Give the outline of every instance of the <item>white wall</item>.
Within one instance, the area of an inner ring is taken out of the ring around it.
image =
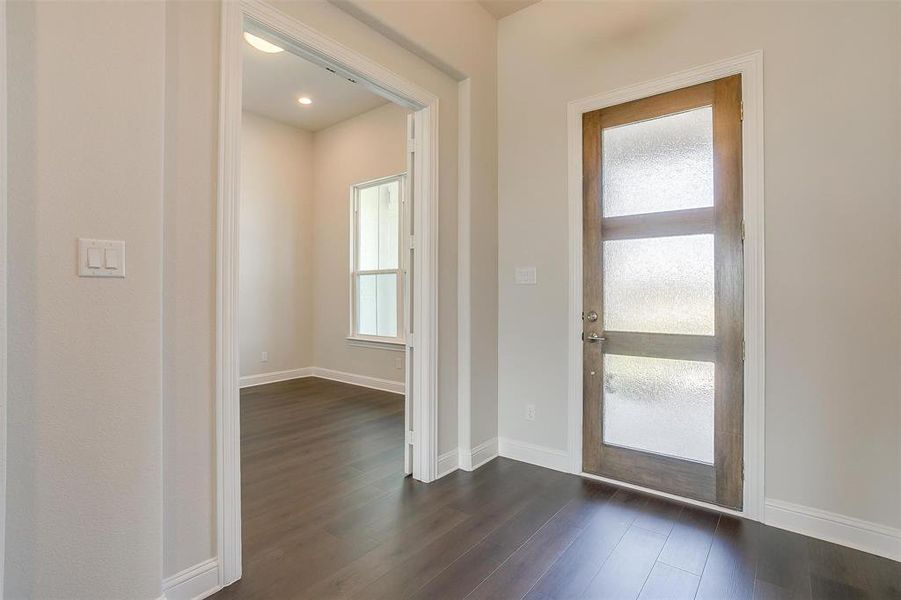
[[[166,7],[161,3],[47,3],[9,3],[9,268],[9,412],[6,562],[4,598],[158,598],[162,573],[161,389],[164,154]],[[127,241],[127,277],[123,279],[87,279],[76,277],[76,238],[80,236]]]
[[[240,257],[239,316],[240,372],[241,377],[313,366],[314,245],[313,190],[313,134],[308,131],[245,111],[242,118],[241,161]],[[268,352],[268,362],[262,362],[261,352]]]
[[[396,365],[396,359],[404,359],[403,347],[399,351],[351,346],[346,339],[350,328],[349,251],[350,234],[349,191],[353,184],[397,174],[406,171],[406,109],[390,103],[314,133],[314,194],[315,252],[314,365],[318,367],[396,381],[404,381],[403,365]]]
[[[499,22],[500,183],[500,324],[499,435],[557,450],[567,449],[567,169],[566,102],[758,49],[764,51],[766,212],[766,496],[892,527],[901,526],[901,428],[898,369],[901,350],[899,220],[899,78],[901,5],[856,3],[573,3],[541,2]],[[538,286],[513,286],[514,266],[537,265]],[[538,406],[535,423],[524,419],[527,403]]]

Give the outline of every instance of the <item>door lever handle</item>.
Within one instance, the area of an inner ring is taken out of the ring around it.
[[[606,341],[606,338],[601,336],[596,332],[592,332],[585,335],[583,332],[583,337],[584,341],[591,343],[603,342]]]

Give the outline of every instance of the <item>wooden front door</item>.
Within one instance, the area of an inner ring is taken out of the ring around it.
[[[741,140],[741,76],[727,78],[583,114],[583,465],[586,472],[736,509],[742,507],[743,459],[743,298]]]

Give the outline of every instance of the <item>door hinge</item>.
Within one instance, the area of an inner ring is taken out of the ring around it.
[[[409,445],[414,445],[414,433],[412,430],[408,430],[407,432],[406,430],[406,443]]]
[[[744,242],[746,235],[746,227],[745,222],[743,219],[741,222],[741,240]]]
[[[743,363],[745,361],[746,353],[746,344],[744,338],[742,341],[742,359]]]
[[[743,121],[744,117],[744,108],[743,101],[740,101],[740,120]]]
[[[406,344],[408,348],[414,348],[414,334],[409,332],[406,336]]]
[[[410,153],[415,153],[417,150],[416,144],[416,140],[414,139],[408,139],[407,142],[407,152]]]
[[[410,235],[408,239],[408,249],[413,250],[415,250],[415,243],[416,245],[415,235]]]

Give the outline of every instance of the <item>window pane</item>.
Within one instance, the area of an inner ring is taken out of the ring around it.
[[[393,269],[398,267],[398,259],[399,205],[399,186],[397,180],[380,186],[379,229],[379,269]]]
[[[713,206],[713,166],[712,107],[704,107],[640,122],[604,129],[602,135],[602,179],[603,215],[607,217]]]
[[[397,276],[394,274],[383,274],[377,276],[377,335],[387,337],[397,337]]]
[[[373,270],[378,269],[379,243],[379,195],[380,188],[377,186],[359,189],[358,204],[358,223],[357,227],[358,243],[358,259],[357,270]]]
[[[356,292],[357,294],[356,302],[357,310],[357,333],[365,335],[377,335],[377,286],[376,275],[362,275],[357,278]]]
[[[714,235],[698,235],[609,241],[603,242],[604,298],[604,329],[614,331],[709,335],[714,335]]]
[[[603,440],[605,444],[615,445],[712,464],[714,459],[714,363],[613,355],[604,355],[604,393]]]
[[[390,337],[397,337],[397,274],[374,274],[358,276],[356,289],[357,297],[357,334]]]
[[[385,184],[364,188],[359,191],[358,210],[358,270],[398,269],[398,244],[400,209],[399,185],[396,180]]]

